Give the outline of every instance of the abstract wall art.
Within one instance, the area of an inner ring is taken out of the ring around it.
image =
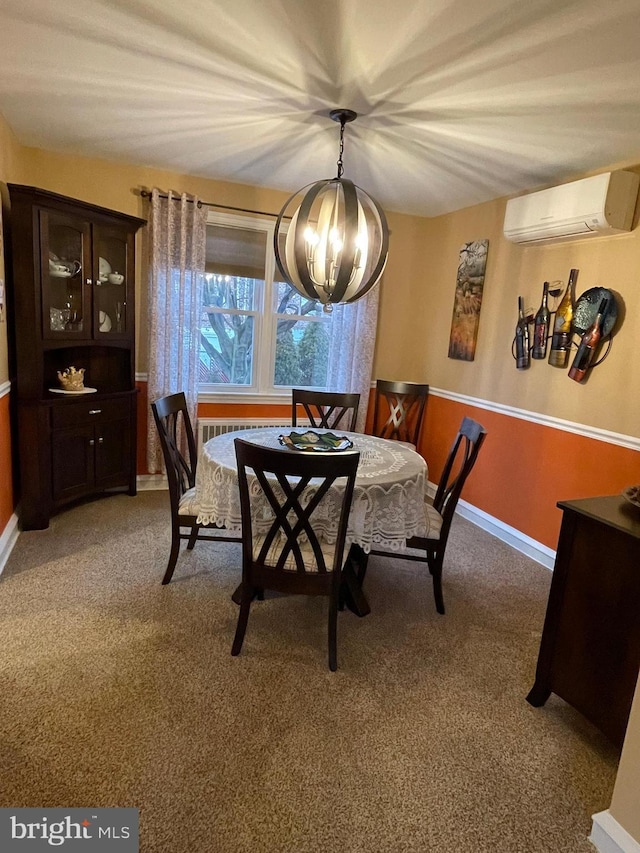
[[[470,361],[474,360],[484,282],[489,240],[485,239],[466,243],[461,247],[457,272],[455,294],[448,354],[448,358]]]

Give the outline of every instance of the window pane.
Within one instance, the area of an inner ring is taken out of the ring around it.
[[[203,286],[203,306],[248,310],[255,310],[255,301],[259,282],[254,279],[224,275],[206,274]]]
[[[253,380],[253,356],[254,322],[253,316],[204,311],[201,323],[200,350],[200,372],[199,381],[203,383],[251,385]]]
[[[326,316],[321,303],[316,300],[307,299],[288,283],[277,280],[274,284],[275,297],[274,302],[274,312],[280,314],[295,314],[307,316]]]
[[[310,321],[303,319],[295,319],[289,320],[278,320],[275,361],[275,371],[274,386],[306,386],[326,388],[329,356],[329,321]]]

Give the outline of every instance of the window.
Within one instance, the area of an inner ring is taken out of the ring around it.
[[[254,393],[262,396],[281,393],[294,387],[327,388],[331,327],[331,315],[324,312],[321,303],[305,298],[287,283],[278,279],[273,248],[274,222],[210,212],[208,219],[203,307],[200,328],[200,368],[199,386],[201,393]]]

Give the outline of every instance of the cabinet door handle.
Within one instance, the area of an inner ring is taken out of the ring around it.
[[[91,278],[87,278],[85,283],[89,286],[93,284],[93,280]]]
[[[92,446],[96,445],[95,444],[94,438],[89,440],[89,445]]]
[[[89,415],[92,415],[99,414],[103,411],[100,409],[91,409],[93,410],[89,410]]]
[[[98,444],[103,444],[104,440],[102,437],[99,437],[98,442]]]

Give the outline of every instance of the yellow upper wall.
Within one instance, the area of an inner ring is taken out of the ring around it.
[[[506,199],[499,199],[433,219],[390,213],[390,256],[382,284],[374,376],[427,382],[439,388],[631,435],[640,434],[640,367],[635,344],[640,338],[640,228],[628,235],[547,246],[523,248],[506,242],[501,234]],[[578,293],[596,285],[610,287],[623,296],[626,315],[606,362],[583,385],[570,381],[565,372],[549,367],[546,362],[534,362],[528,372],[517,371],[510,353],[519,293],[530,307],[537,308],[544,280],[566,282],[571,267],[579,268]],[[20,151],[22,182],[146,218],[149,206],[135,190],[154,187],[198,194],[204,200],[277,213],[288,194],[259,187],[211,180],[162,170],[28,148]],[[475,361],[465,362],[448,359],[447,354],[459,250],[464,241],[489,238],[489,253]],[[146,371],[146,306],[143,286],[137,300],[138,371]],[[146,280],[144,232],[139,237],[138,283]]]
[[[592,238],[576,242],[523,248],[505,240],[502,233],[506,199],[499,199],[421,223],[412,240],[406,238],[411,261],[403,276],[387,283],[375,369],[379,377],[425,381],[436,387],[633,436],[640,436],[640,360],[637,355],[637,342],[640,338],[640,228],[624,236]],[[624,322],[619,324],[608,359],[582,385],[568,379],[566,371],[550,367],[546,361],[533,361],[529,371],[517,371],[510,351],[517,317],[517,296],[524,295],[526,305],[536,310],[540,302],[544,280],[566,284],[571,267],[579,268],[577,295],[594,286],[608,287],[622,296]],[[459,250],[463,242],[489,238],[489,250],[475,359],[472,363],[447,358]]]
[[[140,196],[138,189],[155,187],[198,195],[202,200],[249,209],[278,213],[289,196],[288,193],[243,184],[218,181],[147,167],[56,153],[40,149],[24,148],[22,152],[24,183],[144,218],[148,218],[148,202]],[[384,340],[393,337],[393,330],[404,315],[402,299],[398,299],[397,280],[405,286],[409,284],[411,270],[418,266],[421,253],[421,235],[427,221],[420,218],[390,213],[389,222],[392,233],[390,256],[381,297],[381,335]],[[137,371],[146,372],[147,356],[145,335],[146,301],[144,288],[139,288],[136,301],[137,357]],[[138,235],[138,260],[137,283],[146,281],[146,236],[143,232]],[[395,370],[397,365],[393,364],[388,369]]]

